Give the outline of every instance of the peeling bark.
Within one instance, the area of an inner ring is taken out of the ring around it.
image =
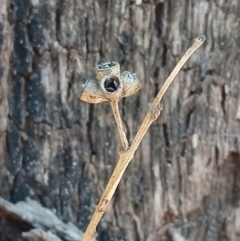
[[[66,224],[59,220],[53,212],[43,207],[35,201],[28,199],[25,201],[21,201],[15,204],[15,205],[1,198],[0,199],[0,221],[1,225],[0,238],[2,240],[17,240],[15,239],[25,240],[46,241],[50,240],[55,241],[61,241],[61,239],[68,241],[76,240],[80,240],[82,236],[82,232],[75,226],[71,223]],[[11,237],[7,234],[6,230],[10,232]]]

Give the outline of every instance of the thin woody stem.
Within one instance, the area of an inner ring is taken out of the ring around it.
[[[126,149],[127,151],[128,145],[128,141],[125,134],[123,127],[121,118],[118,105],[118,101],[115,102],[111,101],[111,105],[115,120],[117,124],[118,129],[120,137],[123,147],[124,152]]]
[[[194,52],[203,44],[205,40],[205,36],[200,36],[194,41],[192,45],[187,51],[167,79],[154,100],[135,137],[132,144],[129,149],[122,153],[120,153],[117,164],[99,202],[90,222],[83,236],[82,241],[93,241],[96,236],[96,228],[102,216],[106,210],[109,203],[122,177],[125,170],[132,159],[134,154],[145,134],[148,129],[152,123],[154,121],[160,116],[161,111],[158,106],[163,96],[170,85],[182,67]]]

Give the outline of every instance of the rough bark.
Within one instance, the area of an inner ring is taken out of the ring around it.
[[[149,103],[192,40],[203,33],[208,40],[199,53],[195,54],[180,73],[163,100],[163,112],[148,132],[127,171],[108,210],[99,227],[99,240],[135,240],[139,241],[172,240],[229,240],[234,241],[239,239],[240,221],[240,88],[239,80],[240,16],[240,4],[238,0],[227,1],[219,0],[173,0],[151,1],[103,0],[99,1],[67,0],[1,0],[0,25],[0,196],[14,203],[30,198],[40,202],[43,206],[52,210],[64,221],[70,221],[84,230],[114,166],[120,143],[115,123],[108,103],[93,105],[78,101],[81,86],[87,78],[94,76],[93,68],[101,61],[115,60],[121,64],[122,69],[136,72],[144,87],[136,96],[124,99],[121,103],[121,112],[127,132],[127,137],[131,141],[148,108]]]
[[[43,207],[37,202],[32,200],[20,201],[17,203],[15,205],[1,198],[0,199],[0,240],[9,240],[9,233],[13,238],[13,240],[45,241],[58,241],[65,240],[67,241],[80,240],[83,234],[79,229],[71,223],[66,224],[59,220],[54,213],[50,210]]]

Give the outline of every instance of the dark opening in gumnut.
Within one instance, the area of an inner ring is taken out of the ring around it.
[[[111,77],[105,80],[104,85],[105,89],[109,92],[113,92],[117,90],[119,88],[120,82],[118,78],[119,77],[114,76],[112,77]]]

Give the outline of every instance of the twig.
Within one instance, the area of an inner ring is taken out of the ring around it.
[[[122,123],[121,117],[119,112],[118,101],[110,101],[115,120],[117,124],[118,129],[121,141],[123,146],[123,150],[126,151],[128,147],[128,141],[125,134]]]
[[[161,112],[161,110],[158,106],[163,96],[170,85],[182,67],[185,63],[190,57],[204,42],[206,38],[203,35],[195,39],[191,47],[187,51],[178,63],[170,75],[167,79],[155,98],[136,135],[129,149],[120,154],[118,160],[117,164],[99,202],[90,222],[83,236],[82,241],[93,241],[96,236],[96,228],[102,216],[106,210],[109,203],[120,181],[125,170],[132,159],[134,154],[150,125],[157,119]]]

